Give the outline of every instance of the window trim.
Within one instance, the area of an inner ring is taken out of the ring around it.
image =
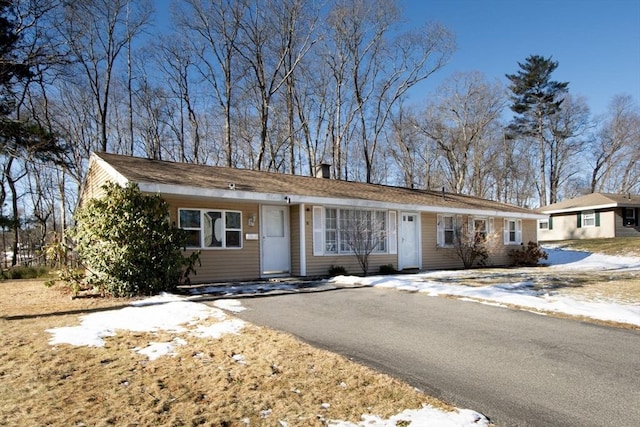
[[[522,245],[522,220],[514,218],[504,218],[504,231],[503,229],[504,242],[503,240],[504,245]],[[511,231],[511,224],[515,227]],[[514,240],[511,240],[512,232],[513,234]]]
[[[373,250],[370,255],[377,255],[394,254],[393,248],[391,240],[395,237],[396,229],[396,225],[391,226],[390,222],[395,215],[395,212],[382,209],[366,209],[354,207],[322,206],[313,206],[313,234],[314,238],[313,247],[314,256],[345,256],[354,255],[353,249],[342,249],[340,226],[342,219],[342,212],[349,211],[369,212],[371,215],[371,219],[378,217],[384,220],[384,239],[381,243],[384,245],[384,250]],[[335,220],[335,224],[336,228],[327,228],[327,221],[328,217],[327,213],[330,209],[336,211]],[[327,239],[327,232],[335,232],[335,251],[327,251],[327,243],[334,240]]]
[[[237,210],[210,208],[178,208],[178,227],[187,231],[199,231],[199,236],[200,246],[193,246],[187,245],[186,249],[211,250],[242,250],[244,245],[243,232],[243,215],[242,211]],[[205,236],[205,229],[204,225],[205,219],[205,213],[212,212],[220,213],[220,217],[223,222],[222,231],[222,246],[204,246]],[[200,227],[182,227],[181,222],[181,211],[199,211]],[[232,213],[239,214],[240,218],[239,220],[240,228],[233,228],[227,227],[227,213]],[[227,246],[227,232],[239,232],[239,246]]]
[[[443,214],[438,214],[436,227],[437,227],[437,247],[444,248],[451,248],[455,246],[456,230],[458,226],[458,222],[461,222],[461,216],[452,214],[447,213]],[[447,244],[446,240],[446,231],[452,231],[452,242]],[[446,229],[446,218],[451,218],[452,229]]]
[[[582,219],[581,224],[582,228],[595,228],[596,226],[596,214],[595,210],[587,210],[581,212],[582,216],[581,214]],[[592,224],[587,224],[587,221],[592,221]]]

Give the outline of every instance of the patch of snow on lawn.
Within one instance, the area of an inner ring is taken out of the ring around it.
[[[238,334],[240,330],[244,327],[244,321],[237,319],[231,319],[220,322],[208,326],[200,325],[192,332],[192,335],[205,338],[208,337],[212,338],[217,339],[226,334]]]
[[[55,328],[46,330],[53,335],[49,342],[51,345],[62,344],[69,344],[77,346],[88,346],[101,347],[105,345],[103,338],[116,335],[116,331],[120,330],[136,332],[150,332],[165,331],[183,334],[188,332],[196,336],[217,338],[226,333],[236,333],[244,326],[244,322],[238,319],[229,320],[222,310],[198,303],[187,301],[180,297],[168,294],[164,294],[143,300],[132,302],[130,306],[120,309],[116,309],[88,314],[80,317],[81,324],[77,326]],[[171,354],[176,344],[180,346],[180,341],[174,340],[168,343],[152,343],[143,349],[136,349],[140,353],[145,354],[154,359],[164,354]],[[200,325],[203,320],[213,319],[218,322],[208,326]]]
[[[242,306],[241,301],[234,299],[222,299],[214,301],[213,305],[218,308],[236,313],[243,312],[246,308]]]
[[[154,360],[162,356],[167,355],[175,355],[174,350],[176,346],[186,345],[187,343],[184,339],[176,338],[170,342],[151,342],[147,347],[143,348],[136,348],[134,349],[137,353],[145,355],[150,359],[148,360]]]
[[[543,248],[548,255],[548,259],[542,261],[542,264],[551,266],[553,268],[571,269],[600,270],[628,270],[626,271],[640,270],[640,258],[636,257],[616,256],[578,251],[574,251],[550,247],[552,248]]]
[[[424,427],[471,427],[488,426],[489,422],[484,416],[474,411],[466,409],[458,409],[452,412],[445,412],[430,406],[426,406],[421,409],[413,410],[406,410],[387,419],[383,419],[374,415],[363,415],[363,421],[356,424],[343,421],[329,421],[328,425],[334,427],[395,427],[399,425],[417,426]]]

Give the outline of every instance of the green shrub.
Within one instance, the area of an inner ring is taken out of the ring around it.
[[[547,259],[548,255],[537,243],[531,241],[530,240],[526,246],[522,245],[519,249],[510,251],[509,254],[513,261],[516,266],[536,266],[541,259]]]
[[[329,269],[329,276],[333,277],[335,276],[344,275],[348,274],[346,269],[342,266],[336,266],[332,265]]]
[[[393,265],[394,264],[388,264],[386,265],[381,265],[379,268],[379,273],[382,275],[386,275],[393,274],[397,273],[397,271]]]
[[[158,195],[144,195],[134,183],[124,187],[110,183],[104,186],[105,196],[99,199],[92,199],[84,206],[77,209],[75,217],[76,225],[68,231],[68,235],[75,244],[80,261],[87,268],[88,273],[83,279],[85,285],[96,288],[101,292],[115,296],[153,295],[163,291],[173,291],[181,281],[188,282],[188,275],[194,272],[195,263],[199,261],[199,253],[195,252],[189,257],[183,256],[183,249],[186,243],[186,235],[184,231],[169,223],[169,211],[167,203]]]

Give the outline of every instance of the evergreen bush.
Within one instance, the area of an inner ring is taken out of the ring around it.
[[[187,240],[185,232],[169,222],[168,204],[158,195],[148,195],[141,192],[136,184],[127,184],[125,187],[110,183],[102,187],[105,192],[105,197],[90,200],[76,211],[75,226],[70,229],[67,234],[75,244],[81,262],[88,271],[82,281],[104,293],[119,297],[157,294],[163,291],[173,291],[181,281],[188,282],[189,274],[195,272],[194,267],[199,260],[199,253],[195,252],[187,258],[182,254]]]
[[[329,269],[329,276],[334,277],[334,276],[345,275],[347,274],[347,270],[343,266],[339,266],[331,265]]]
[[[393,264],[388,264],[384,265],[381,265],[379,268],[379,273],[382,275],[396,274],[397,272]]]

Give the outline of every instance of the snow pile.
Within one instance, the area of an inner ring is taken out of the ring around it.
[[[474,411],[466,409],[458,409],[452,412],[444,412],[430,406],[426,406],[421,409],[413,410],[406,410],[387,419],[383,419],[374,415],[365,415],[361,418],[364,420],[356,424],[342,421],[329,421],[328,425],[334,427],[395,427],[399,425],[405,425],[425,427],[447,427],[466,426],[471,427],[488,426],[489,422],[484,416]]]
[[[220,309],[207,306],[203,304],[188,301],[183,298],[169,294],[162,294],[144,300],[132,302],[128,307],[89,314],[80,317],[81,324],[77,326],[55,328],[46,330],[53,335],[49,342],[51,345],[62,344],[69,344],[77,346],[88,346],[101,347],[105,345],[104,338],[115,336],[118,330],[137,332],[151,332],[166,331],[178,334],[190,334],[194,336],[216,338],[228,333],[237,333],[244,327],[244,321],[237,319],[228,319],[225,313]],[[176,338],[169,342],[151,342],[147,347],[134,349],[139,353],[146,355],[152,360],[164,355],[173,354],[175,347],[188,344],[183,338]],[[212,318],[214,323],[206,325],[201,324],[205,321],[211,322]]]
[[[330,279],[331,283],[350,285],[355,284],[424,293],[430,296],[456,296],[466,301],[489,302],[498,305],[514,305],[541,311],[553,312],[636,325],[640,326],[640,304],[623,304],[581,300],[568,296],[560,295],[544,290],[535,289],[533,283],[529,281],[506,282],[493,285],[473,287],[446,283],[444,279],[454,277],[463,277],[468,274],[475,274],[474,270],[468,271],[442,271],[408,275],[376,276],[367,277],[339,276]],[[549,256],[547,263],[549,268],[588,271],[640,271],[640,258],[611,256],[558,249],[547,249]]]

